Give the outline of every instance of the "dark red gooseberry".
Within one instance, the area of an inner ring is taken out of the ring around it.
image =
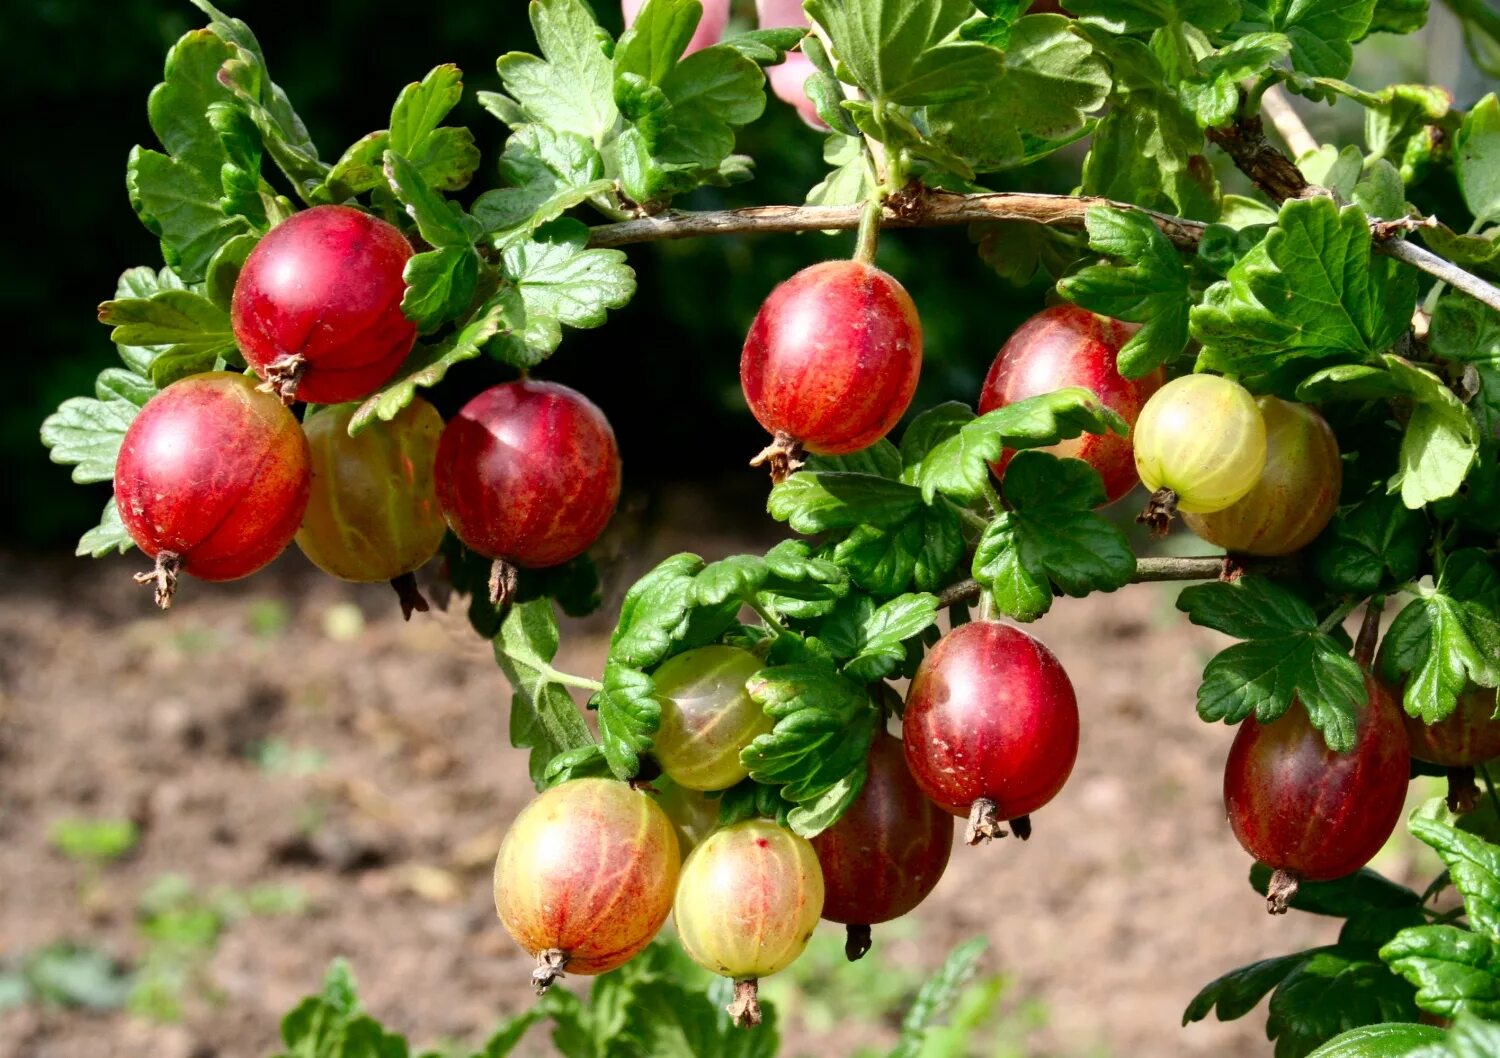
[[[817,454],[835,455],[859,451],[885,436],[902,417],[915,391],[922,360],[922,331],[914,303],[899,282],[880,269],[856,260],[823,262],[802,270],[775,288],[759,310],[744,344],[740,373],[745,398],[758,422],[776,437],[778,443],[762,455],[772,463],[773,475],[783,476],[800,465],[798,447]]]
[[[526,380],[494,386],[475,397],[446,425],[438,447],[436,470],[437,495],[449,524],[466,547],[490,558],[526,568],[548,567],[577,557],[597,539],[613,514],[620,492],[621,467],[614,434],[602,412],[581,393],[559,384]]]
[[[901,917],[914,909],[932,891],[944,872],[951,850],[954,824],[952,815],[925,797],[911,776],[900,739],[878,731],[870,751],[866,785],[838,822],[812,839],[826,884],[822,918],[850,926],[846,952],[851,960],[861,957],[869,947],[869,926]]]
[[[998,823],[1009,818],[1023,837],[1030,824],[1020,819],[1049,802],[1063,788],[1076,760],[1079,741],[1079,718],[1074,690],[1059,661],[1044,644],[1018,628],[997,622],[975,621],[950,632],[924,657],[907,695],[903,726],[906,761],[921,792],[953,814],[970,817],[967,840],[971,845],[1005,833]]]
[[[148,578],[157,585],[159,605],[169,605],[176,573],[181,570],[208,581],[226,581],[246,576],[265,566],[289,544],[297,530],[308,501],[311,476],[308,445],[294,416],[272,395],[257,391],[254,378],[231,372],[214,372],[183,379],[154,396],[141,410],[125,434],[116,464],[114,483],[116,501],[125,528],[145,554],[158,560],[158,571]]]
[[[1040,311],[1020,326],[1002,348],[989,370],[980,396],[979,411],[981,415],[1016,402],[1076,385],[1091,390],[1105,406],[1119,414],[1133,427],[1142,406],[1163,382],[1160,369],[1134,381],[1121,376],[1115,364],[1120,349],[1138,328],[1069,304]],[[1101,474],[1108,502],[1114,502],[1128,493],[1139,481],[1130,438],[1113,434],[1097,435],[1085,433],[1042,450],[1063,458],[1080,458]],[[1002,476],[1015,451],[1007,449],[993,466],[996,476]]]
[[[1436,724],[1428,725],[1419,718],[1403,714],[1413,758],[1448,769],[1448,806],[1454,812],[1472,812],[1479,804],[1480,790],[1475,781],[1475,767],[1500,756],[1500,719],[1496,719],[1497,699],[1495,689],[1471,685],[1459,698],[1454,711]]]
[[[330,404],[362,399],[391,379],[413,347],[417,329],[399,308],[406,289],[402,271],[414,251],[403,235],[389,223],[349,206],[319,206],[300,212],[273,228],[251,251],[237,279],[232,299],[232,321],[235,338],[248,363],[286,399]]]
[[[1294,701],[1290,709],[1273,723],[1261,724],[1251,716],[1242,722],[1231,747],[1224,778],[1224,800],[1231,827],[1242,846],[1259,861],[1276,870],[1267,904],[1273,913],[1284,912],[1300,880],[1331,880],[1355,872],[1380,850],[1400,818],[1409,779],[1410,755],[1400,707],[1382,683],[1367,675],[1365,683],[1369,699],[1358,720],[1354,746],[1347,754],[1331,751],[1299,702]]]

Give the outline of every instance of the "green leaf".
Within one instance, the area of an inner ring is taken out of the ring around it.
[[[833,559],[848,571],[855,584],[876,596],[896,595],[913,585],[920,591],[939,591],[951,581],[951,574],[964,554],[965,546],[959,515],[949,506],[941,504],[935,506],[920,506],[915,513],[893,526],[884,528],[866,524],[858,525],[833,548]]]
[[[923,460],[916,476],[924,499],[929,503],[940,493],[965,505],[979,501],[990,475],[990,464],[996,462],[1005,448],[1021,449],[1045,447],[1086,432],[1127,434],[1128,428],[1122,419],[1084,388],[1072,387],[1006,405],[963,425],[959,430],[932,448]]]
[[[1428,338],[1429,351],[1438,358],[1472,366],[1473,379],[1478,385],[1478,391],[1468,405],[1477,421],[1481,438],[1500,439],[1500,314],[1470,298],[1450,295],[1439,301],[1431,321]]]
[[[1401,1058],[1426,1045],[1441,1042],[1445,1037],[1444,1031],[1433,1026],[1411,1023],[1391,1022],[1350,1029],[1327,1041],[1309,1054],[1307,1058]]]
[[[1288,904],[1292,909],[1308,913],[1347,919],[1393,911],[1404,912],[1418,908],[1422,902],[1421,896],[1405,886],[1398,884],[1367,868],[1362,868],[1354,873],[1331,881],[1304,881]],[[1262,895],[1266,895],[1273,872],[1265,865],[1257,863],[1251,866],[1249,877],[1251,886]]]
[[[1380,955],[1392,969],[1417,987],[1416,1003],[1426,1011],[1446,1018],[1465,1011],[1489,1019],[1500,1019],[1500,945],[1485,936],[1455,926],[1433,925],[1406,929],[1381,948]]]
[[[863,788],[868,750],[880,716],[861,687],[819,664],[803,663],[764,668],[746,684],[750,695],[776,723],[771,732],[759,736],[741,752],[741,759],[756,782],[782,786],[782,797],[797,806],[789,814],[790,829],[809,838],[834,823]]]
[[[963,39],[977,41],[1004,51],[1010,46],[1014,24],[1027,5],[1021,0],[975,0],[975,5],[982,13],[982,17],[964,23],[960,28],[960,35]]]
[[[1500,1053],[1500,1025],[1465,1013],[1456,1019],[1448,1035],[1448,1051],[1456,1058],[1484,1058]]]
[[[696,589],[695,577],[704,569],[703,560],[696,555],[681,553],[664,560],[637,581],[627,592],[622,602],[617,626],[611,638],[610,660],[628,668],[644,669],[654,666],[667,657],[676,638],[685,633],[688,616],[694,604]]]
[[[612,67],[603,45],[605,39],[586,5],[579,0],[535,0],[530,6],[531,23],[543,57],[511,52],[498,59],[497,67],[506,91],[516,100],[528,120],[562,131],[575,133],[596,144],[615,126],[618,114],[614,101]]]
[[[604,160],[591,143],[576,134],[554,130],[540,125],[524,125],[508,138],[500,163],[500,174],[512,187],[485,192],[475,201],[472,212],[487,233],[508,233],[518,230],[529,233],[593,197],[611,191],[613,182],[604,178]]]
[[[1315,954],[1332,949],[1316,948],[1310,950],[1261,960],[1227,972],[1204,986],[1190,1002],[1182,1016],[1182,1025],[1201,1021],[1213,1012],[1219,1021],[1237,1020],[1250,1012],[1294,971]]]
[[[1025,16],[1007,28],[1010,38],[1003,60],[1003,72],[967,98],[929,107],[926,116],[932,139],[965,160],[974,172],[988,172],[1018,167],[1078,138],[1087,128],[1087,115],[1099,108],[1107,96],[1111,82],[1107,68],[1088,43],[1069,31],[1069,21],[1058,15]]]
[[[977,41],[953,40],[960,27],[975,11],[971,0],[932,0],[917,7],[900,0],[809,0],[805,6],[809,16],[827,31],[839,61],[839,78],[863,88],[873,101],[916,107],[973,96],[1003,75],[1004,58],[1001,52]]]
[[[407,85],[398,96],[391,113],[389,149],[406,158],[415,157],[427,139],[438,129],[444,119],[462,98],[462,73],[456,65],[444,64],[436,67],[419,82]]]
[[[1299,597],[1261,577],[1245,576],[1232,583],[1199,584],[1181,591],[1176,605],[1195,623],[1244,640],[1218,653],[1208,664],[1198,691],[1198,713],[1207,722],[1237,723],[1253,713],[1261,724],[1273,722],[1298,699],[1330,748],[1344,753],[1353,747],[1358,710],[1367,702],[1364,681],[1358,666],[1333,637],[1317,630],[1318,620],[1312,609]]]
[[[1500,942],[1500,846],[1490,844],[1481,838],[1432,819],[1415,816],[1408,823],[1413,835],[1436,851],[1447,867],[1452,884],[1463,898],[1465,910],[1471,928],[1494,941]]]
[[[924,1045],[930,1034],[955,1005],[978,968],[979,962],[987,947],[987,940],[976,936],[960,944],[951,951],[941,967],[925,981],[902,1021],[900,1038],[889,1058],[918,1058],[925,1050]]]
[[[616,778],[626,780],[633,778],[640,769],[639,754],[651,750],[651,736],[659,728],[661,717],[661,704],[654,696],[654,684],[651,677],[640,671],[612,661],[606,666],[603,679],[604,689],[595,696],[593,704],[598,710],[600,738],[605,758]]]
[[[1093,512],[1107,500],[1099,474],[1080,460],[1058,458],[1043,452],[1021,452],[1010,463],[1002,486],[1007,508],[992,521],[976,546],[972,573],[990,591],[999,609],[1021,622],[1034,620],[1051,607],[1053,585],[1062,593],[1078,598],[1096,591],[1112,591],[1131,581],[1137,564],[1124,533]]]
[[[1357,1025],[1400,1020],[1415,1020],[1418,1014],[1409,986],[1390,972],[1368,949],[1339,947],[1316,952],[1291,971],[1275,990],[1268,1007],[1267,1036],[1277,1040],[1278,1053],[1304,1054],[1346,1030]]]
[[[814,556],[809,545],[801,540],[783,540],[764,555],[769,575],[759,600],[762,605],[783,616],[800,620],[807,620],[826,615],[848,590],[848,576],[842,568],[828,559]]]
[[[1112,34],[1140,34],[1185,23],[1209,33],[1222,29],[1234,20],[1239,12],[1239,5],[1233,0],[1075,0],[1067,8],[1083,22],[1098,26]]]
[[[798,533],[812,535],[835,529],[866,525],[885,528],[899,525],[923,506],[922,493],[913,486],[868,474],[802,470],[773,487],[768,498],[767,509],[773,518],[786,522]]]
[[[414,255],[406,263],[403,274],[407,287],[400,306],[404,314],[416,324],[421,332],[430,333],[446,322],[463,314],[472,301],[478,284],[479,259],[472,247],[453,246]]]
[[[1122,259],[1128,264],[1090,266],[1059,282],[1058,289],[1067,299],[1102,315],[1143,325],[1124,345],[1117,356],[1120,373],[1128,378],[1140,378],[1181,354],[1188,342],[1188,315],[1193,299],[1189,290],[1189,274],[1177,250],[1144,214],[1100,206],[1090,208],[1085,216],[1092,250]]]
[[[509,736],[514,747],[531,749],[529,767],[533,783],[542,789],[547,765],[556,754],[592,745],[594,740],[584,720],[564,686],[548,678],[560,641],[551,601],[543,599],[512,605],[493,644],[496,660],[513,689]]]
[[[281,1020],[281,1036],[288,1050],[276,1058],[407,1058],[408,1050],[405,1038],[386,1031],[380,1024],[361,1012],[354,979],[346,961],[337,957],[331,962],[322,993],[306,998]]]
[[[952,401],[931,407],[919,414],[903,432],[899,453],[902,461],[901,480],[911,485],[918,480],[923,463],[934,448],[944,441],[958,433],[961,428],[975,419],[974,411],[962,402]]]
[[[1465,202],[1476,219],[1486,222],[1500,220],[1500,104],[1493,91],[1479,101],[1465,116],[1455,143],[1455,160],[1458,179]]]
[[[523,325],[496,337],[490,351],[504,361],[522,369],[532,367],[549,357],[562,340],[562,327],[591,328],[604,324],[608,310],[623,307],[635,294],[636,280],[622,250],[587,248],[588,228],[571,220],[558,220],[538,230],[531,239],[511,241],[502,252],[501,271],[518,288],[525,311]]]
[[[844,599],[819,626],[819,638],[839,659],[846,659],[841,669],[844,675],[859,683],[869,683],[889,676],[905,662],[907,657],[905,642],[933,625],[937,615],[937,597],[927,593],[912,593],[899,596],[879,605],[867,595],[852,595]]]
[[[382,158],[385,177],[392,191],[416,224],[422,239],[437,249],[466,249],[472,253],[478,226],[457,205],[446,200],[430,186],[411,161],[388,149]]]
[[[1404,583],[1417,575],[1428,540],[1428,524],[1422,512],[1409,509],[1396,496],[1376,495],[1340,511],[1314,545],[1312,562],[1319,577],[1333,591],[1353,595],[1371,595],[1383,587]]]
[[[1393,381],[1415,401],[1402,440],[1399,468],[1388,485],[1392,493],[1398,490],[1405,505],[1415,509],[1455,494],[1467,476],[1479,449],[1479,433],[1473,414],[1453,392],[1429,369],[1417,366],[1395,356],[1387,355],[1382,358],[1389,370]]]
[[[1450,715],[1459,696],[1470,681],[1489,687],[1500,685],[1500,574],[1484,551],[1467,549],[1448,556],[1433,588],[1425,590],[1402,610],[1385,635],[1381,657],[1385,675],[1395,683],[1405,678],[1404,704],[1407,713],[1431,725]]]
[[[1285,35],[1291,42],[1291,61],[1294,69],[1308,75],[1343,77],[1349,72],[1352,62],[1352,43],[1364,37],[1371,26],[1377,0],[1242,0],[1240,19],[1227,30],[1233,38],[1259,32],[1277,32]]]
[[[1083,192],[1195,219],[1213,220],[1218,212],[1219,188],[1205,152],[1205,138],[1196,118],[1170,86],[1170,81],[1159,60],[1145,44],[1132,38],[1110,36],[1092,27],[1080,26],[1076,29],[1109,61],[1114,75],[1110,111],[1095,129],[1083,172]]]
[[[118,345],[160,347],[151,361],[150,370],[154,384],[160,387],[185,376],[212,370],[220,357],[238,357],[228,314],[203,295],[182,289],[163,289],[144,299],[134,298],[116,299],[99,305],[99,322],[112,326],[111,339]]]
[[[389,422],[415,399],[417,388],[437,385],[454,365],[479,356],[484,347],[493,337],[519,325],[524,316],[519,294],[513,287],[504,286],[474,314],[468,323],[435,345],[418,345],[406,361],[401,373],[365,400],[351,418],[350,431],[356,434],[377,420]]]
[[[889,440],[882,438],[871,445],[856,452],[835,456],[811,454],[808,458],[805,465],[810,470],[874,475],[894,480],[900,480],[902,469],[902,460],[900,452]]]
[[[1326,198],[1287,201],[1266,238],[1232,267],[1226,280],[1212,286],[1191,313],[1191,334],[1204,344],[1198,368],[1242,375],[1267,372],[1291,359],[1371,358],[1388,350],[1408,328],[1417,290],[1417,274],[1389,258],[1372,256],[1368,220],[1356,206],[1339,207]]]
[[[224,242],[250,230],[249,222],[242,216],[227,217],[219,207],[220,188],[175,159],[157,152],[137,147],[132,150],[127,163],[126,183],[131,205],[147,228],[160,239],[163,259],[189,280],[201,279],[211,257]]]
[[[113,552],[124,553],[134,546],[134,542],[126,530],[120,517],[115,500],[112,496],[104,508],[99,525],[85,532],[78,542],[75,552],[77,556],[99,558]]]
[[[112,480],[117,456],[126,431],[140,409],[129,400],[76,397],[67,400],[41,424],[41,442],[50,449],[52,463],[73,464],[72,481],[81,484]]]
[[[1206,128],[1225,125],[1234,119],[1239,103],[1239,83],[1278,65],[1289,54],[1291,41],[1281,33],[1251,33],[1198,60],[1196,75],[1181,84],[1178,89],[1183,102],[1195,115],[1200,126]]]

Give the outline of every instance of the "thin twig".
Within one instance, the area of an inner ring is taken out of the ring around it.
[[[1001,192],[967,195],[928,190],[885,208],[880,223],[886,229],[953,226],[988,220],[1027,220],[1054,227],[1083,231],[1085,216],[1089,208],[1100,205],[1145,214],[1179,250],[1195,251],[1205,229],[1203,224],[1100,197]],[[844,206],[762,206],[726,211],[670,211],[654,216],[593,227],[589,245],[596,247],[616,247],[654,241],[750,233],[785,233],[826,230],[856,230],[865,206],[861,203]]]
[[[1226,556],[1195,557],[1145,557],[1137,559],[1137,569],[1130,583],[1144,583],[1219,579],[1231,574],[1248,573],[1274,577],[1294,576],[1302,567],[1295,558],[1262,558]],[[966,579],[948,586],[938,596],[939,608],[970,601],[979,596],[982,587],[977,580]]]
[[[1265,91],[1261,99],[1262,109],[1295,158],[1317,150],[1319,145],[1280,87],[1274,85]]]
[[[1407,240],[1396,238],[1376,242],[1374,248],[1375,252],[1391,256],[1443,281],[1493,309],[1500,311],[1500,289],[1495,286],[1439,256]]]

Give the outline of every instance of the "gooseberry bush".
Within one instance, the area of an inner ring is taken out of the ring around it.
[[[512,824],[495,865],[495,905],[505,929],[535,960],[539,993],[562,974],[598,975],[594,1008],[557,989],[490,1043],[496,1056],[545,1014],[566,1054],[658,1053],[668,1035],[695,1053],[772,1053],[775,1028],[754,984],[796,960],[820,916],[848,926],[850,959],[933,889],[952,855],[1005,856],[1001,847],[952,849],[955,815],[970,846],[1031,835],[1086,743],[1090,694],[1024,626],[1056,603],[1147,581],[1194,581],[1176,599],[1187,619],[1237,640],[1207,661],[1196,704],[1201,719],[1239,725],[1224,773],[1225,813],[1269,905],[1345,919],[1337,943],[1232,970],[1193,999],[1184,1020],[1243,1017],[1266,996],[1276,1055],[1500,1054],[1500,801],[1489,766],[1500,744],[1500,289],[1500,103],[1490,94],[1464,112],[1441,87],[1350,84],[1354,48],[1371,35],[1415,33],[1428,17],[1424,0],[1070,0],[1065,13],[1029,13],[1017,0],[759,0],[755,30],[724,0],[626,3],[629,28],[616,40],[583,0],[531,0],[537,52],[504,54],[482,106],[508,130],[494,188],[470,193],[482,161],[471,130],[443,123],[464,92],[459,69],[441,65],[399,93],[386,127],[324,160],[245,24],[195,0],[209,21],[174,44],[147,110],[160,146],[134,149],[126,167],[130,205],[161,244],[164,267],[133,267],[99,310],[122,359],[43,424],[42,439],[80,482],[113,481],[115,494],[78,553],[144,552],[157,602],[258,571],[292,541],[333,577],[395,583],[408,616],[426,606],[413,574],[435,556],[511,684],[510,731],[540,795]],[[625,592],[601,673],[560,672],[558,613],[589,613],[602,595],[587,552],[611,518],[633,459],[587,395],[535,377],[573,329],[599,327],[636,292],[626,247],[665,239],[857,230],[855,251],[784,278],[749,327],[740,364],[746,407],[767,431],[768,511],[792,533],[764,554],[665,557]],[[910,408],[923,362],[922,306],[875,261],[880,240],[914,227],[965,227],[998,284],[1046,279],[1053,303],[998,346],[976,403]],[[830,170],[805,201],[728,211],[683,209],[692,194],[753,179],[735,132],[783,103],[816,129]],[[406,1052],[358,1009],[342,971],[283,1026],[295,1053]],[[1420,894],[1363,868],[1396,827],[1413,774],[1448,775],[1451,793],[1409,821],[1448,869]],[[419,392],[481,355],[515,371],[444,422]],[[1139,557],[1105,507],[1119,503],[1161,533],[1184,528],[1202,539],[1194,557]],[[1363,107],[1363,143],[1316,144],[1285,102]],[[685,955],[721,979],[716,1007],[681,986],[656,934],[670,916]],[[1014,191],[1036,160],[1063,150],[1082,162],[1075,195]],[[1437,218],[1413,204],[1455,179],[1468,215]],[[950,979],[913,1009],[908,1055]],[[1475,34],[1488,20],[1457,3]]]

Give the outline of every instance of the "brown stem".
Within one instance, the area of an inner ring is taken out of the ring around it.
[[[429,612],[429,604],[419,587],[414,573],[409,572],[397,576],[389,582],[398,597],[404,619],[409,621],[414,612]]]
[[[758,981],[754,978],[735,981],[735,992],[733,1001],[725,1007],[736,1027],[751,1028],[760,1025],[762,1018],[758,998]]]
[[[537,953],[537,967],[532,971],[531,979],[536,995],[544,995],[555,981],[565,976],[564,971],[570,958],[567,952],[554,948]]]
[[[1271,877],[1267,893],[1267,907],[1270,914],[1285,914],[1300,888],[1301,876],[1297,872],[1278,868]]]
[[[774,435],[772,443],[759,452],[750,462],[751,466],[769,465],[772,484],[780,484],[803,467],[805,463],[805,452],[802,443],[781,430]]]
[[[268,366],[262,382],[257,388],[261,391],[275,394],[285,406],[295,402],[299,384],[307,368],[307,361],[300,353],[283,356]]]
[[[995,838],[1007,836],[998,814],[998,807],[993,801],[986,798],[979,798],[972,803],[965,838],[966,843],[971,846],[977,846],[982,843],[987,844]]]
[[[1226,555],[1193,557],[1145,557],[1137,559],[1137,569],[1130,583],[1149,583],[1233,578],[1245,573],[1284,579],[1300,575],[1303,566],[1296,555],[1271,558],[1248,556]],[[951,584],[938,595],[939,608],[971,602],[979,597],[983,586],[971,577]]]
[[[1480,804],[1481,791],[1476,781],[1476,775],[1474,767],[1449,767],[1447,771],[1448,789],[1446,801],[1449,811],[1458,814],[1466,814],[1475,810]]]
[[[1204,230],[1203,224],[1100,197],[1004,192],[964,195],[928,189],[893,197],[885,206],[880,220],[881,228],[914,228],[963,225],[979,221],[1022,220],[1078,231],[1085,230],[1085,215],[1090,208],[1101,205],[1145,214],[1177,248],[1195,252]],[[783,233],[858,229],[865,206],[861,203],[844,206],[771,205],[724,211],[667,211],[655,216],[596,226],[591,231],[590,246],[615,247],[655,241],[750,233]]]
[[[1323,191],[1312,186],[1288,156],[1267,141],[1261,119],[1242,114],[1233,124],[1205,130],[1208,139],[1226,152],[1238,168],[1278,204],[1288,199],[1300,198]]]
[[[135,583],[154,585],[154,601],[159,608],[165,610],[171,607],[181,566],[181,556],[175,552],[163,550],[157,554],[153,570],[134,575]]]
[[[1169,530],[1171,521],[1177,511],[1178,497],[1174,490],[1161,488],[1152,493],[1147,505],[1137,517],[1136,521],[1147,526],[1155,536],[1164,536]]]
[[[1008,820],[1012,832],[1015,836],[1023,841],[1028,841],[1032,833],[1032,824],[1028,814]]]
[[[1354,658],[1362,670],[1369,674],[1373,662],[1378,641],[1381,618],[1385,601],[1383,596],[1374,596],[1366,604],[1361,626],[1355,643]]]
[[[490,601],[497,607],[504,608],[518,591],[519,570],[505,559],[494,559],[488,584]]]
[[[871,928],[868,924],[849,924],[846,928],[846,941],[844,950],[848,961],[852,962],[860,960],[870,949],[872,945]]]

